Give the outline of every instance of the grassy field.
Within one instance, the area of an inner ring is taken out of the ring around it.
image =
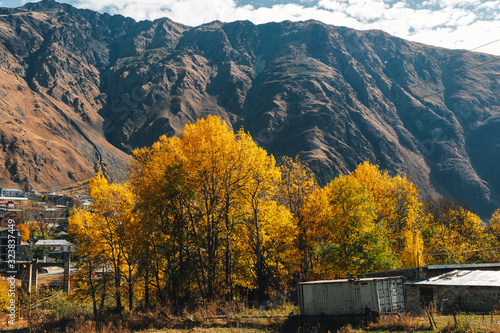
[[[428,317],[397,316],[381,318],[379,321],[367,324],[352,324],[340,325],[327,319],[306,320],[294,315],[286,315],[289,310],[295,311],[295,306],[287,305],[280,308],[267,311],[251,309],[245,310],[241,313],[228,316],[213,316],[210,312],[200,311],[171,318],[168,320],[155,322],[156,314],[150,313],[150,328],[139,328],[144,321],[134,316],[128,317],[128,327],[112,325],[102,326],[99,330],[93,322],[85,321],[77,322],[74,332],[128,332],[163,333],[200,332],[220,333],[237,332],[249,333],[276,332],[318,333],[327,332],[356,333],[371,332],[487,332],[500,332],[500,315],[475,315],[459,314],[455,316],[434,315],[435,325],[432,329]],[[134,329],[134,321],[137,325]]]
[[[339,324],[327,318],[305,319],[297,315],[298,308],[288,302],[265,310],[247,307],[240,303],[210,304],[194,310],[185,310],[175,315],[168,307],[145,312],[137,311],[132,312],[126,311],[120,315],[112,314],[104,315],[101,321],[97,322],[92,319],[89,305],[68,297],[60,292],[43,299],[30,313],[25,310],[21,315],[23,319],[17,332],[27,332],[122,333],[131,332],[164,333],[199,332],[223,333],[230,332],[255,333],[268,332],[283,332],[312,333],[333,332],[350,333],[373,332],[500,332],[500,314],[474,315],[469,314],[445,315],[434,314],[435,327],[431,327],[428,316],[413,317],[408,315],[383,317],[375,322],[364,324]],[[8,328],[6,318],[0,314],[0,330]]]

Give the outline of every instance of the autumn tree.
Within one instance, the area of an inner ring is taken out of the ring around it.
[[[316,221],[320,226],[316,228],[316,250],[321,259],[316,269],[322,276],[335,278],[359,276],[363,272],[395,268],[396,260],[390,249],[387,235],[387,231],[381,223],[375,223],[376,213],[376,207],[372,193],[353,176],[344,176],[340,175],[323,189],[311,198],[315,203],[311,205],[316,209],[324,208],[319,214],[323,220]],[[312,220],[315,214],[308,210],[313,215]]]
[[[93,313],[95,318],[103,311],[109,288],[109,283],[111,280],[108,270],[109,264],[103,251],[103,247],[99,238],[94,237],[94,232],[91,228],[92,224],[87,224],[87,221],[92,221],[93,215],[90,211],[79,209],[69,218],[69,232],[72,236],[72,240],[75,246],[75,250],[72,255],[77,261],[78,272],[76,278],[78,288],[75,297],[82,298],[91,297],[93,308]]]
[[[130,270],[130,264],[136,261],[129,256],[138,254],[136,245],[134,240],[128,239],[132,234],[140,240],[140,229],[134,212],[135,204],[134,197],[128,184],[123,185],[109,182],[103,175],[97,174],[89,184],[89,194],[92,199],[91,210],[77,209],[69,220],[71,233],[75,235],[78,248],[87,253],[79,253],[80,257],[87,256],[87,262],[83,261],[88,269],[87,282],[91,284],[91,277],[96,273],[96,269],[113,272],[113,288],[117,309],[122,309],[122,284],[124,279],[133,279],[132,274],[125,274],[124,270]],[[133,293],[132,282],[129,281],[129,307],[132,308],[132,297]],[[88,258],[94,259],[96,262],[88,262]]]
[[[385,225],[388,229],[388,235],[393,253],[397,256],[400,262],[399,267],[416,267],[424,263],[422,254],[423,248],[423,241],[420,230],[421,224],[425,218],[422,208],[422,204],[419,200],[419,191],[409,179],[398,174],[392,178],[386,170],[379,170],[378,166],[370,164],[369,162],[364,162],[357,167],[352,176],[359,180],[372,193],[376,207],[376,221]]]
[[[253,145],[248,150],[249,165],[253,167],[248,181],[241,189],[243,217],[243,235],[239,237],[238,248],[241,257],[246,257],[248,261],[252,262],[254,282],[258,292],[259,301],[268,297],[267,290],[271,284],[275,290],[282,290],[284,278],[289,277],[294,268],[297,256],[295,249],[296,227],[293,222],[292,215],[285,205],[279,202],[279,188],[281,177],[280,169],[276,167],[274,158],[267,155],[266,151]]]
[[[170,269],[159,274],[157,288],[171,288],[170,299],[176,295],[191,293],[193,289],[192,285],[185,284],[185,274],[193,277],[201,297],[212,300],[223,297],[232,298],[235,286],[248,271],[241,268],[243,252],[250,248],[253,254],[245,264],[254,268],[260,282],[265,270],[269,273],[275,260],[264,261],[265,255],[280,248],[283,254],[284,246],[264,244],[260,229],[264,230],[274,222],[272,214],[285,221],[283,206],[277,203],[276,187],[279,181],[279,173],[273,158],[255,144],[250,136],[241,130],[235,133],[219,117],[211,116],[186,126],[180,137],[163,137],[151,147],[135,150],[130,168],[130,179],[137,197],[141,216],[147,216],[152,223],[150,232],[155,233],[154,242],[158,243],[161,253],[151,248],[153,260],[157,262],[164,260]],[[163,287],[158,284],[162,281],[166,282]],[[177,272],[181,273],[177,283]]]
[[[289,157],[281,157],[280,162],[281,178],[279,184],[279,201],[284,204],[293,215],[294,223],[297,229],[296,246],[299,252],[298,254],[301,258],[301,271],[303,278],[307,278],[308,274],[312,267],[312,255],[313,257],[312,240],[307,236],[310,235],[305,219],[304,210],[305,204],[318,187],[315,177],[311,170],[297,157],[293,159]]]
[[[149,222],[142,225],[145,236],[149,241],[143,245],[145,250],[144,257],[140,265],[140,270],[144,280],[144,295],[146,306],[149,305],[150,286],[154,288],[158,300],[163,303],[168,298],[177,305],[190,298],[191,281],[197,281],[199,277],[193,263],[200,259],[194,249],[195,243],[190,230],[193,230],[191,223],[197,217],[190,215],[190,202],[193,196],[193,190],[186,181],[187,176],[183,161],[184,157],[179,150],[179,138],[162,138],[150,148],[143,148],[134,152],[134,160],[130,167],[130,180],[137,197],[138,212],[141,219]]]
[[[15,228],[19,230],[21,234],[21,241],[26,242],[30,239],[30,229],[25,224],[21,223],[19,223]]]
[[[435,264],[466,263],[480,262],[485,260],[482,256],[484,250],[492,247],[493,237],[486,232],[486,226],[482,224],[481,219],[475,214],[471,212],[462,205],[447,198],[440,198],[434,201],[429,199],[425,204],[425,208],[430,217],[428,224],[424,228],[424,241],[426,256],[426,262]]]

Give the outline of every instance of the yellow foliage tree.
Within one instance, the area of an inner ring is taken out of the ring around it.
[[[117,309],[122,309],[122,292],[124,279],[132,279],[132,273],[137,259],[132,258],[140,253],[140,246],[136,246],[136,240],[141,240],[141,229],[134,212],[135,204],[135,199],[128,184],[123,185],[109,182],[103,175],[97,174],[89,184],[89,194],[92,199],[91,210],[77,209],[69,220],[71,233],[75,235],[79,252],[75,254],[83,259],[84,271],[87,271],[86,282],[90,283],[97,270],[102,272],[111,271],[113,276],[113,286]],[[132,308],[132,301],[133,295],[132,282],[129,281],[129,307]],[[133,240],[129,238],[134,235]],[[95,294],[95,290],[90,291]],[[128,274],[124,273],[128,270]]]
[[[111,279],[108,269],[110,266],[104,253],[105,248],[102,244],[100,239],[96,237],[92,228],[92,222],[93,216],[91,212],[83,209],[77,209],[69,219],[69,232],[72,236],[72,240],[75,245],[75,250],[72,255],[77,261],[78,272],[76,278],[78,290],[74,295],[79,298],[86,298],[90,296],[92,301],[94,317],[97,317],[99,313],[103,311],[108,292]]]
[[[486,227],[481,223],[481,219],[475,214],[456,204],[446,199],[441,199],[434,203],[434,208],[428,209],[431,214],[429,225],[425,227],[425,242],[426,262],[434,264],[456,264],[480,262],[484,261],[483,251],[492,247],[494,239],[492,235],[487,232]]]
[[[165,286],[174,295],[192,293],[197,285],[201,297],[209,299],[224,297],[232,298],[235,285],[253,275],[259,282],[264,272],[271,273],[274,259],[266,257],[278,246],[265,243],[260,230],[265,231],[270,222],[268,215],[284,216],[281,205],[272,203],[277,199],[275,187],[280,177],[273,158],[255,144],[250,136],[241,130],[235,133],[219,117],[211,116],[186,126],[179,138],[162,137],[151,147],[134,151],[130,172],[131,183],[137,196],[142,216],[149,216],[154,226],[151,230],[162,237],[155,237],[164,255],[152,252],[155,261],[163,260],[171,270],[163,273],[168,282]],[[186,281],[185,276],[193,276],[191,285],[179,282]],[[245,261],[247,269],[240,267]],[[184,279],[175,278],[179,273]],[[282,245],[281,254],[286,252]]]
[[[421,224],[425,216],[422,210],[422,205],[419,199],[419,191],[415,186],[408,178],[397,175],[393,177],[389,176],[387,171],[383,171],[379,170],[378,166],[370,164],[369,162],[365,162],[357,167],[352,176],[359,180],[372,193],[376,206],[377,222],[382,222],[387,226],[391,243],[391,247],[394,253],[399,259],[401,268],[410,267],[416,267],[423,264],[423,239],[420,230]]]
[[[280,163],[281,179],[279,183],[279,199],[288,209],[293,215],[295,225],[297,229],[296,246],[299,252],[301,264],[301,270],[302,278],[306,278],[312,268],[312,255],[313,257],[312,241],[308,236],[308,227],[306,224],[305,215],[303,210],[306,203],[318,187],[315,177],[311,170],[300,161],[298,157],[293,159],[289,157],[282,157]]]
[[[320,210],[323,205],[323,211],[318,214],[313,214],[313,220],[317,215],[325,219],[317,222],[319,226],[315,231],[316,251],[320,259],[315,273],[325,277],[335,278],[359,276],[362,272],[394,268],[396,260],[390,249],[386,230],[381,223],[375,223],[376,216],[374,199],[370,191],[353,176],[344,176],[340,175],[323,189],[324,193],[316,193],[311,199],[317,201],[310,206]]]
[[[284,278],[289,277],[294,268],[293,264],[298,254],[294,251],[295,229],[291,213],[283,205],[276,201],[278,197],[278,187],[280,179],[280,170],[276,167],[274,158],[268,156],[263,149],[253,146],[247,151],[248,161],[252,168],[251,176],[246,184],[241,189],[243,207],[244,235],[238,245],[239,251],[252,262],[256,287],[258,291],[258,297],[261,301],[266,297],[266,293],[270,284],[277,290],[281,290]]]

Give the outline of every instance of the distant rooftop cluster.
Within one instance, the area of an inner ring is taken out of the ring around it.
[[[61,259],[73,251],[73,246],[68,240],[68,219],[70,215],[70,209],[78,206],[89,207],[91,202],[90,197],[86,195],[69,195],[52,192],[39,192],[34,190],[29,192],[10,188],[0,188],[0,272],[5,268],[3,264],[7,261],[8,247],[8,241],[13,234],[16,239],[16,260],[22,261],[34,258],[44,259],[42,258]],[[9,232],[13,226],[14,232]]]

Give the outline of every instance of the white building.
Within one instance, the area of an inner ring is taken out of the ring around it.
[[[38,240],[34,245],[35,247],[40,246],[44,246],[48,247],[49,251],[49,256],[56,255],[58,256],[64,253],[69,253],[74,251],[74,245],[66,240],[57,239],[55,240]]]
[[[0,197],[20,198],[26,197],[23,191],[16,189],[14,189],[0,188]]]

